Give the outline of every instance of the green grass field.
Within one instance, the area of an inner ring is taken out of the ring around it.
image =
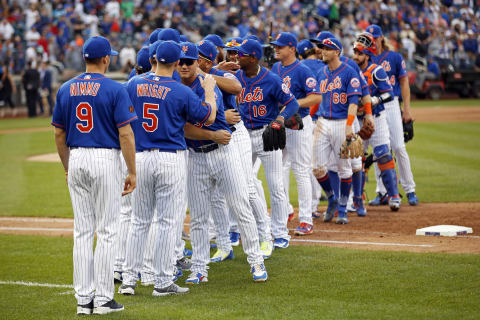
[[[278,250],[266,264],[270,280],[264,284],[253,284],[245,257],[240,248],[235,249],[236,259],[211,266],[208,283],[192,289],[191,293],[184,296],[157,298],[151,296],[151,288],[140,287],[134,297],[115,296],[118,301],[125,304],[126,311],[105,317],[127,319],[314,319],[448,319],[454,318],[477,319],[480,312],[480,255],[426,254],[399,252],[379,252],[317,246],[313,247],[293,246],[285,250]],[[30,319],[75,318],[75,300],[72,294],[62,294],[72,289],[60,288],[30,287],[11,284],[1,284],[2,281],[19,281],[58,284],[72,284],[72,238],[0,235],[0,307],[4,319]],[[417,186],[417,192],[421,202],[445,202],[480,201],[480,153],[474,141],[480,134],[480,125],[476,123],[415,123],[415,139],[407,145]],[[0,216],[72,217],[72,210],[61,163],[37,163],[26,161],[28,156],[56,152],[52,131],[0,134],[0,167],[2,198],[0,202]],[[0,121],[0,130],[20,128],[48,128],[49,118],[6,120]],[[445,102],[444,106],[474,104],[476,100],[461,100]],[[294,206],[297,205],[295,182],[291,179],[290,197]],[[374,197],[374,180],[371,172],[367,190],[369,197]]]

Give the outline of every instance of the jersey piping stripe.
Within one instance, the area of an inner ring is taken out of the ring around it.
[[[260,69],[264,71],[264,74],[258,79],[250,85],[249,91],[251,91],[254,85],[260,81],[267,75],[269,71],[264,68]],[[251,127],[253,130],[253,122],[251,116],[251,102],[249,102],[249,115],[251,123]],[[247,86],[245,81],[243,78],[243,73],[241,73],[242,81],[245,85],[246,88]],[[243,97],[240,98],[243,100]]]
[[[121,127],[138,118],[139,117],[135,116],[130,119],[119,124],[117,124],[117,127]]]
[[[332,114],[331,107],[332,103],[333,95],[330,96],[329,109],[329,118],[332,119]],[[341,70],[339,70],[333,74],[332,78],[334,79],[337,74],[338,74],[345,69],[347,65],[343,63],[343,67],[339,68]],[[327,65],[324,69],[325,74],[329,80],[331,79],[330,78],[326,72],[326,70],[328,67]],[[327,89],[330,83],[330,80],[329,82],[327,85]]]
[[[51,123],[52,125],[56,127],[64,128],[66,126],[52,122]]]

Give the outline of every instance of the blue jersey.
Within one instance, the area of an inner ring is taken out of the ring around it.
[[[280,76],[283,81],[283,83],[297,99],[301,99],[311,94],[320,94],[316,78],[312,71],[298,60],[297,59],[294,63],[284,67],[279,61],[275,63],[272,68],[272,72]],[[297,112],[302,118],[308,115],[310,110],[309,107],[300,107]]]
[[[371,97],[378,96],[386,92],[390,92],[393,96],[393,91],[392,87],[389,82],[388,76],[383,68],[379,65],[375,64],[370,61],[367,67],[362,71],[368,82]],[[383,104],[379,104],[374,107],[372,105],[372,111],[373,115],[377,115],[385,109]]]
[[[325,64],[322,60],[318,59],[305,59],[300,62],[310,68],[311,71],[316,75],[325,65]]]
[[[66,131],[66,146],[73,147],[110,148],[120,149],[118,128],[126,125],[138,118],[127,93],[123,86],[117,82],[106,77],[102,74],[92,73],[84,73],[63,84],[57,93],[55,107],[51,124]]]
[[[319,109],[320,115],[321,116],[327,119],[346,119],[348,114],[348,106],[353,103],[358,105],[358,101],[361,94],[361,86],[359,77],[354,69],[342,62],[337,69],[331,71],[327,65],[320,71],[317,77],[322,95],[322,102]]]
[[[259,74],[253,78],[247,77],[243,70],[239,70],[235,75],[239,80],[243,88],[239,96],[239,111],[243,121],[247,129],[253,129],[262,127],[268,124],[272,121],[276,119],[279,114],[285,119],[289,119],[297,112],[299,107],[297,101],[290,91],[288,87],[284,85],[279,77],[262,66]],[[279,105],[285,105],[285,109],[280,113],[280,109]]]
[[[349,58],[341,55],[340,60],[341,61],[346,64],[353,68],[356,72],[359,78],[361,85],[361,87],[362,97],[366,96],[370,94],[367,82],[360,68],[357,64],[356,62]]]
[[[389,78],[390,83],[393,88],[394,95],[399,98],[400,102],[402,100],[400,84],[399,80],[402,78],[407,76],[407,72],[405,62],[400,54],[396,52],[388,50],[377,56],[372,57],[372,62],[382,66]]]
[[[212,124],[207,126],[203,126],[203,123],[200,123],[194,119],[190,118],[189,117],[188,121],[193,124],[204,129],[214,131],[221,130],[225,130],[231,132],[225,118],[223,103],[223,99],[222,94],[219,88],[215,85],[215,96],[217,107],[217,112],[215,122]],[[200,83],[199,77],[202,77],[199,75],[189,87],[201,100],[205,100],[205,92],[203,88]],[[209,140],[194,140],[186,139],[188,146],[196,148],[211,144],[216,142]]]
[[[223,97],[224,110],[233,109],[237,109],[236,106],[236,96],[227,92],[223,90],[221,90]],[[228,72],[214,68],[211,68],[211,69],[209,73],[213,75],[219,76],[227,78],[234,78],[236,77],[232,74]]]
[[[184,127],[187,121],[187,118],[202,124],[208,119],[211,113],[211,106],[207,104],[200,99],[186,86],[168,77],[162,77],[152,74],[135,77],[129,82],[127,90],[130,97],[137,112],[140,116],[140,120],[133,126],[135,135],[136,145],[137,152],[155,148],[174,151],[187,149],[184,134]]]

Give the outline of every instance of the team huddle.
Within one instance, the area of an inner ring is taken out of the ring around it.
[[[197,285],[208,281],[209,264],[235,258],[232,246],[242,245],[254,282],[265,282],[268,276],[264,261],[272,256],[274,250],[289,247],[290,238],[287,223],[295,217],[288,195],[291,168],[298,186],[298,225],[293,234],[303,236],[312,234],[315,219],[342,224],[348,223],[348,211],[364,217],[367,213],[364,197],[365,172],[374,163],[378,196],[369,205],[388,205],[393,212],[400,209],[399,180],[411,205],[419,204],[405,144],[403,123],[411,123],[405,64],[398,53],[387,50],[380,27],[371,24],[354,42],[353,60],[343,56],[342,43],[329,31],[320,32],[316,38],[298,42],[294,34],[282,32],[271,42],[277,62],[270,69],[262,65],[263,47],[256,36],[228,39],[225,44],[218,35],[210,35],[194,45],[175,29],[157,29],[149,36],[150,45],[137,53],[137,64],[126,83],[120,84],[104,76],[112,55],[118,54],[104,37],[91,37],[83,46],[86,72],[68,81],[59,89],[52,120],[57,148],[65,170],[74,213],[74,282],[78,314],[103,314],[124,310],[114,299],[114,281],[121,283],[117,293],[134,296],[137,283],[153,287],[152,296],[189,293],[189,289],[174,283],[185,272],[190,272],[184,284]],[[269,215],[262,185],[257,176],[261,164],[264,168],[272,209]],[[192,251],[186,249],[182,234],[188,208]],[[328,201],[327,210],[323,213],[316,211],[323,190]],[[370,144],[373,150],[372,156],[364,158]],[[392,150],[397,157],[398,180]],[[210,258],[210,246],[216,247],[216,253]],[[95,232],[98,241],[94,252],[93,247]],[[403,116],[399,103],[403,99]]]

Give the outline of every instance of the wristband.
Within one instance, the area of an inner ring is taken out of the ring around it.
[[[364,103],[364,108],[365,114],[372,114],[372,107],[370,102],[369,102],[365,104]]]
[[[354,122],[355,116],[349,114],[347,118],[347,123],[346,121],[347,126],[352,126],[353,122]]]

